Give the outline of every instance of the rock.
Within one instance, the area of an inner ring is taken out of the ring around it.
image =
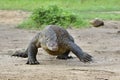
[[[90,20],[90,24],[94,27],[99,27],[104,25],[104,24],[103,20],[101,20],[97,18],[95,19],[91,21]]]

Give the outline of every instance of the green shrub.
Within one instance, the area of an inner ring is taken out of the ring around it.
[[[50,6],[46,8],[40,7],[42,8],[35,9],[30,18],[35,22],[37,26],[35,27],[38,27],[39,25],[39,27],[43,25],[49,25],[53,24],[54,25],[67,26],[71,25],[77,21],[77,19],[75,15],[69,12],[57,7],[56,5],[52,5],[54,6]]]
[[[84,20],[76,14],[74,14],[70,11],[66,11],[65,9],[60,8],[57,6],[55,5],[51,5],[53,6],[49,6],[45,8],[45,7],[38,8],[34,10],[30,17],[26,20],[24,20],[20,25],[19,23],[18,28],[34,29],[40,29],[45,27],[43,26],[50,25],[57,25],[61,26],[65,28],[72,27],[79,28],[87,25],[86,21]]]

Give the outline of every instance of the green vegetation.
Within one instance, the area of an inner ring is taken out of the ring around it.
[[[77,16],[77,21],[71,25],[74,25],[75,27],[88,26],[88,21],[92,19],[98,17],[96,18],[100,18],[106,20],[110,19],[111,20],[120,20],[120,15],[117,13],[112,12],[115,11],[119,11],[120,9],[120,1],[118,0],[0,0],[0,9],[14,10],[18,10],[33,11],[35,9],[37,9],[43,6],[44,8],[48,8],[48,6],[52,5],[56,5],[60,8],[61,8],[65,11],[67,11],[71,13],[69,14],[74,13],[75,16]],[[30,18],[29,19],[25,21],[21,24],[19,26],[26,28],[35,28],[31,26],[37,26],[35,27],[39,28],[33,20],[34,19]],[[107,13],[107,12],[111,12],[112,13]],[[47,25],[45,24],[44,24],[42,25]],[[67,23],[69,23],[68,21]],[[64,26],[66,26],[65,24]]]
[[[35,10],[34,11],[30,18],[36,23],[38,27],[42,25],[46,25],[50,24],[63,26],[67,26],[77,21],[76,18],[76,16],[75,15],[71,13],[71,14],[68,12],[62,9],[55,5],[51,5],[53,6],[48,6],[48,8],[44,8],[42,7]]]
[[[26,20],[21,24],[17,27],[22,28],[29,28],[27,29],[31,28],[35,29],[35,28],[39,29],[37,28],[42,28],[46,25],[58,25],[63,27],[66,28],[73,26],[78,27],[78,26],[82,26],[88,23],[85,22],[85,20],[83,20],[75,14],[67,10],[65,10],[55,5],[51,5],[51,6],[46,7],[48,8],[41,7],[34,10],[32,14],[28,19],[29,20]]]
[[[23,10],[28,10],[30,11],[35,9],[41,6],[45,6],[47,7],[49,5],[55,5],[60,6],[67,9],[71,10],[86,11],[113,11],[120,10],[120,1],[118,0],[0,0],[0,9],[11,9],[9,10],[14,9],[12,10],[16,9],[14,10],[18,9]]]

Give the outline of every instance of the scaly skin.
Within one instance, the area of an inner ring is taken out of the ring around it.
[[[54,25],[50,25],[48,26],[42,31],[37,34],[31,41],[28,46],[28,47],[24,53],[17,52],[11,56],[25,57],[29,57],[28,58],[27,64],[39,64],[39,63],[36,58],[37,52],[38,52],[38,48],[42,48],[48,53],[52,55],[58,56],[57,57],[57,59],[68,59],[73,57],[69,56],[68,56],[71,50],[77,57],[78,57],[80,61],[84,62],[88,62],[92,61],[92,56],[82,51],[82,50],[78,45],[74,43],[74,40],[72,36],[64,29],[58,26]]]

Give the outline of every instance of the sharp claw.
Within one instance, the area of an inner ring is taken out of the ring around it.
[[[87,57],[87,60],[90,61],[92,60],[92,57]]]
[[[85,53],[84,57],[80,60],[85,63],[88,62],[92,61],[92,56],[86,53]]]
[[[26,64],[35,65],[35,64],[39,64],[39,62],[35,60],[28,60]]]

